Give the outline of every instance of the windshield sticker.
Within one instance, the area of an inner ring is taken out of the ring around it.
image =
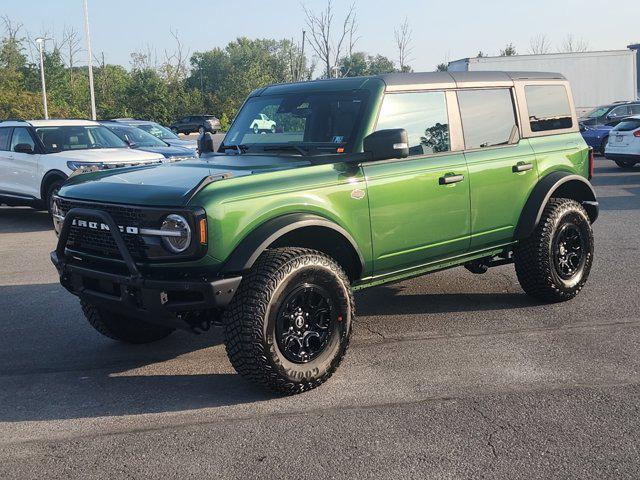
[[[342,136],[334,136],[332,140],[333,143],[342,143],[344,139],[344,137]]]

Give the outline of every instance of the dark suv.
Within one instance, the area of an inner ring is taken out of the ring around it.
[[[196,132],[202,134],[206,132],[216,133],[220,128],[220,123],[219,119],[211,115],[194,115],[184,117],[174,122],[170,125],[170,129],[175,133],[183,133],[188,134]]]
[[[598,107],[592,110],[579,119],[580,124],[587,126],[592,126],[610,124],[613,126],[618,123],[623,119],[628,116],[640,114],[640,102],[618,102],[611,104]]]

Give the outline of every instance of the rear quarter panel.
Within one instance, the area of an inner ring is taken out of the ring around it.
[[[541,178],[555,171],[564,171],[577,174],[587,178],[589,166],[588,164],[589,150],[588,146],[580,134],[581,133],[570,133],[536,137],[529,139],[531,146],[535,152],[539,176]]]

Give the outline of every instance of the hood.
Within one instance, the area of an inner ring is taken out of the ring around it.
[[[135,150],[128,148],[106,148],[102,149],[71,150],[53,153],[49,155],[66,159],[67,160],[75,160],[84,162],[121,163],[140,162],[156,160],[163,158],[160,154]]]
[[[174,146],[168,145],[170,146],[148,147],[142,147],[136,148],[136,150],[149,152],[156,153],[162,155],[166,158],[173,157],[195,157],[195,150],[180,146]]]
[[[195,191],[202,185],[214,181],[220,181],[260,173],[309,166],[309,162],[298,157],[281,157],[258,155],[226,155],[212,154],[196,160],[188,160],[174,163],[132,167],[81,174],[70,178],[63,186],[59,193],[63,197],[81,200],[138,205],[169,206],[183,206],[187,204]]]

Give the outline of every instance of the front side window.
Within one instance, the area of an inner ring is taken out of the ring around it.
[[[573,124],[572,117],[572,113],[566,88],[562,85],[529,85],[525,87],[525,94],[531,130],[532,132],[536,132],[566,129],[571,128]]]
[[[516,121],[514,107],[510,89],[504,88],[493,89],[463,90],[458,92],[458,99],[462,122],[466,149],[483,148],[514,143],[518,141],[519,133]]]
[[[36,127],[36,133],[44,145],[46,153],[53,153],[63,151],[108,148],[127,148],[126,143],[104,126],[48,126],[46,127]]]
[[[5,151],[9,149],[9,137],[11,132],[11,128],[7,127],[3,128],[0,128],[0,149],[1,151]]]
[[[35,150],[35,144],[29,132],[26,128],[20,127],[16,127],[18,128],[14,128],[11,142],[11,146],[10,150],[15,151],[16,145],[22,144],[26,144],[32,147],[32,151]]]
[[[416,92],[414,93],[407,93],[387,94],[383,101],[378,120],[377,130],[403,128],[407,131],[409,142],[409,155],[420,155],[446,152],[450,150],[450,143],[449,126],[446,100],[444,92]]]
[[[246,149],[257,151],[275,150],[280,148],[292,151],[312,153],[347,153],[351,148],[361,126],[361,121],[367,98],[366,92],[307,92],[250,97],[238,114],[225,138],[223,146],[241,145]],[[255,120],[263,118],[262,114],[270,121],[268,126],[258,124]]]

